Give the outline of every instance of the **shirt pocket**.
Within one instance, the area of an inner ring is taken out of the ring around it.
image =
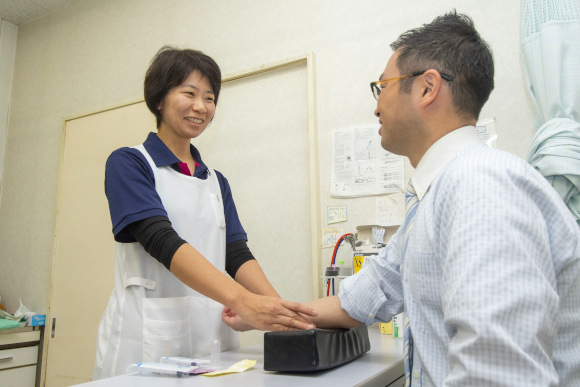
[[[214,194],[210,194],[210,200],[216,221],[217,226],[222,229],[225,229],[225,218],[223,205],[219,195]]]

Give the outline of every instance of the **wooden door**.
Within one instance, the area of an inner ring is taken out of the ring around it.
[[[154,118],[143,102],[67,121],[65,125],[65,140],[61,173],[52,294],[49,317],[56,318],[54,338],[47,330],[48,344],[47,348],[46,387],[65,386],[91,381],[96,347],[96,332],[98,324],[114,285],[114,249],[108,205],[104,192],[104,172],[106,159],[114,149],[124,146],[140,144],[150,129],[156,127]]]

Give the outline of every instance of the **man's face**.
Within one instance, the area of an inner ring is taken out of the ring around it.
[[[379,132],[382,147],[388,151],[400,155],[407,155],[406,151],[410,141],[413,141],[410,137],[412,130],[412,116],[411,93],[402,94],[399,92],[400,86],[400,80],[394,80],[383,84],[374,114],[378,117],[381,125]],[[396,63],[399,53],[395,51],[389,60],[385,69],[380,78],[382,80],[398,77],[402,75],[397,67]]]

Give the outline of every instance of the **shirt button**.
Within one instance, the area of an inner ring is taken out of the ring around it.
[[[370,313],[369,316],[369,318],[374,318],[374,314]]]
[[[419,373],[418,371],[414,371],[413,375],[415,379],[418,379],[419,377]]]

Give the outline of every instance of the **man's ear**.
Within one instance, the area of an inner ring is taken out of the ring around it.
[[[421,92],[420,102],[422,107],[425,107],[434,102],[437,98],[441,89],[441,86],[443,81],[438,71],[431,69],[425,72],[421,78],[420,90]]]

